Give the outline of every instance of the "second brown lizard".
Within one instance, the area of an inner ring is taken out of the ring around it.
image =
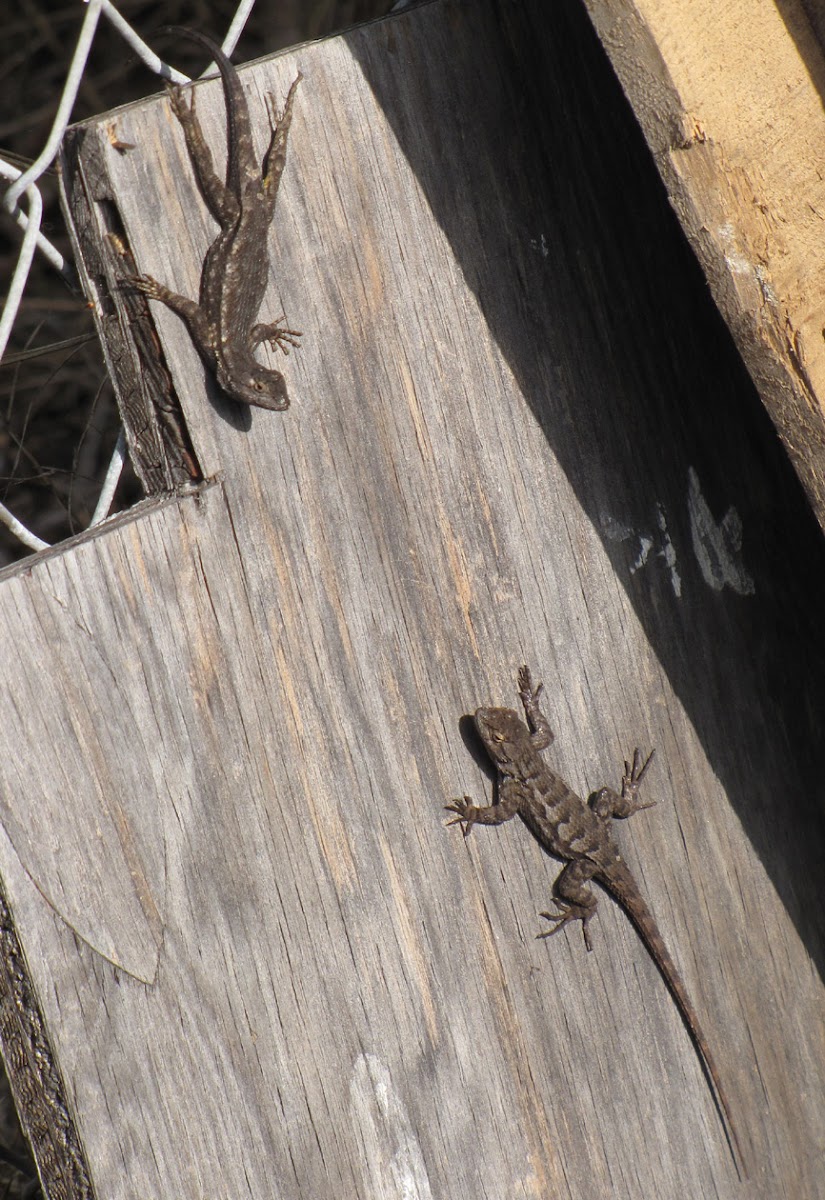
[[[289,89],[282,116],[276,114],[272,97],[268,97],[272,129],[271,142],[260,166],[256,160],[248,105],[237,71],[220,47],[201,32],[175,29],[176,33],[202,44],[214,58],[223,80],[227,117],[227,162],[225,183],[217,175],[195,111],[195,90],[188,105],[182,87],[168,87],[173,112],[182,128],[198,187],[207,207],[221,229],[208,251],[203,264],[198,303],[174,292],[148,275],[133,277],[130,282],[145,295],[166,305],[184,321],[196,348],[226,394],[237,401],[271,410],[285,410],[290,402],[282,373],[259,365],[253,353],[263,341],[287,351],[302,335],[283,326],[283,318],[271,324],[255,323],[266,289],[270,269],[266,243],[284,167],[295,92],[301,77],[300,72]]]
[[[542,684],[534,688],[528,667],[519,671],[518,689],[527,725],[515,710],[504,708],[478,708],[475,714],[475,726],[498,773],[498,802],[490,806],[476,807],[467,796],[453,800],[446,808],[458,814],[450,824],[460,823],[466,837],[474,824],[498,825],[518,815],[545,850],[567,863],[554,884],[553,900],[558,912],[540,914],[555,925],[537,936],[548,937],[573,921],[581,921],[587,950],[592,950],[588,927],[598,905],[589,882],[594,879],[612,895],[629,917],[663,977],[691,1037],[721,1117],[738,1172],[745,1178],[747,1174],[728,1100],[717,1067],[687,990],[646,902],[611,836],[610,819],[625,818],[655,802],[641,803],[638,792],[653,756],[653,751],[642,765],[638,748],[634,751],[632,764],[626,763],[620,794],[605,786],[591,796],[588,805],[550,770],[538,753],[550,746],[555,737],[539,706]]]

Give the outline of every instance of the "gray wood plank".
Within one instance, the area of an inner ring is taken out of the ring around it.
[[[272,308],[305,330],[305,345],[285,362],[294,405],[284,414],[241,412],[204,387],[202,367],[173,316],[155,314],[200,464],[213,482],[196,494],[157,503],[10,573],[0,584],[1,872],[98,1196],[260,1197],[743,1195],[691,1045],[655,970],[623,915],[604,897],[590,956],[575,929],[548,943],[535,940],[557,868],[516,824],[463,839],[444,825],[443,803],[454,794],[490,795],[489,773],[461,718],[481,703],[514,703],[517,666],[526,661],[546,683],[554,765],[582,794],[617,778],[633,744],[659,749],[649,788],[661,804],[620,828],[618,836],[687,982],[723,1070],[751,1167],[750,1196],[817,1196],[824,1129],[821,952],[821,639],[815,615],[825,563],[812,520],[665,204],[655,173],[580,7],[525,5],[500,25],[495,6],[434,4],[244,71],[265,136],[262,95],[305,72],[272,244]],[[138,149],[119,160],[121,218],[141,268],[192,291],[207,233],[165,100],[121,113],[118,133]],[[220,142],[220,90],[204,84],[197,104]]]

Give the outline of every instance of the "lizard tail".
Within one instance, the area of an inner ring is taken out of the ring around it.
[[[744,1181],[748,1176],[735,1124],[728,1099],[715,1061],[680,973],[667,948],[651,912],[641,895],[630,871],[623,861],[611,867],[609,873],[599,874],[597,878],[627,914],[663,978],[691,1038],[714,1099],[738,1174]]]

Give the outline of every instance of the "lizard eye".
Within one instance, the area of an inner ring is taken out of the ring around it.
[[[259,392],[263,391],[263,383],[257,379],[252,380],[252,386],[255,390]]]

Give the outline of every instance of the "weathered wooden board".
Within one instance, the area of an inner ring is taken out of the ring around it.
[[[821,525],[825,525],[825,131],[825,67],[822,6],[807,0],[737,0],[721,5],[708,0],[687,4],[674,0],[584,0],[644,130],[681,223],[705,271],[714,296],[805,487]]]
[[[0,584],[0,647],[7,685],[0,692],[0,868],[99,1198],[565,1197],[821,1196],[825,1071],[822,979],[822,594],[825,558],[817,529],[675,224],[642,141],[578,3],[512,6],[502,27],[492,5],[435,4],[254,66],[243,73],[265,143],[264,92],[283,95],[298,66],[304,74],[274,234],[271,311],[304,328],[305,345],[284,364],[294,404],[287,413],[241,412],[204,387],[203,369],[174,316],[155,313],[201,467],[215,481],[197,494],[160,502],[7,574]],[[619,829],[621,843],[683,972],[724,1071],[752,1173],[740,1186],[695,1055],[658,975],[623,915],[604,897],[589,956],[576,929],[549,942],[535,940],[557,868],[516,824],[463,839],[441,809],[451,795],[489,795],[489,775],[460,718],[481,703],[515,703],[515,673],[527,661],[544,681],[556,738],[551,761],[582,793],[617,778],[633,744],[659,749],[649,788],[661,803]],[[193,293],[209,232],[165,98],[121,112],[118,135],[137,149],[114,160],[122,224],[141,268]],[[197,108],[219,146],[223,119],[219,85],[202,85]]]

